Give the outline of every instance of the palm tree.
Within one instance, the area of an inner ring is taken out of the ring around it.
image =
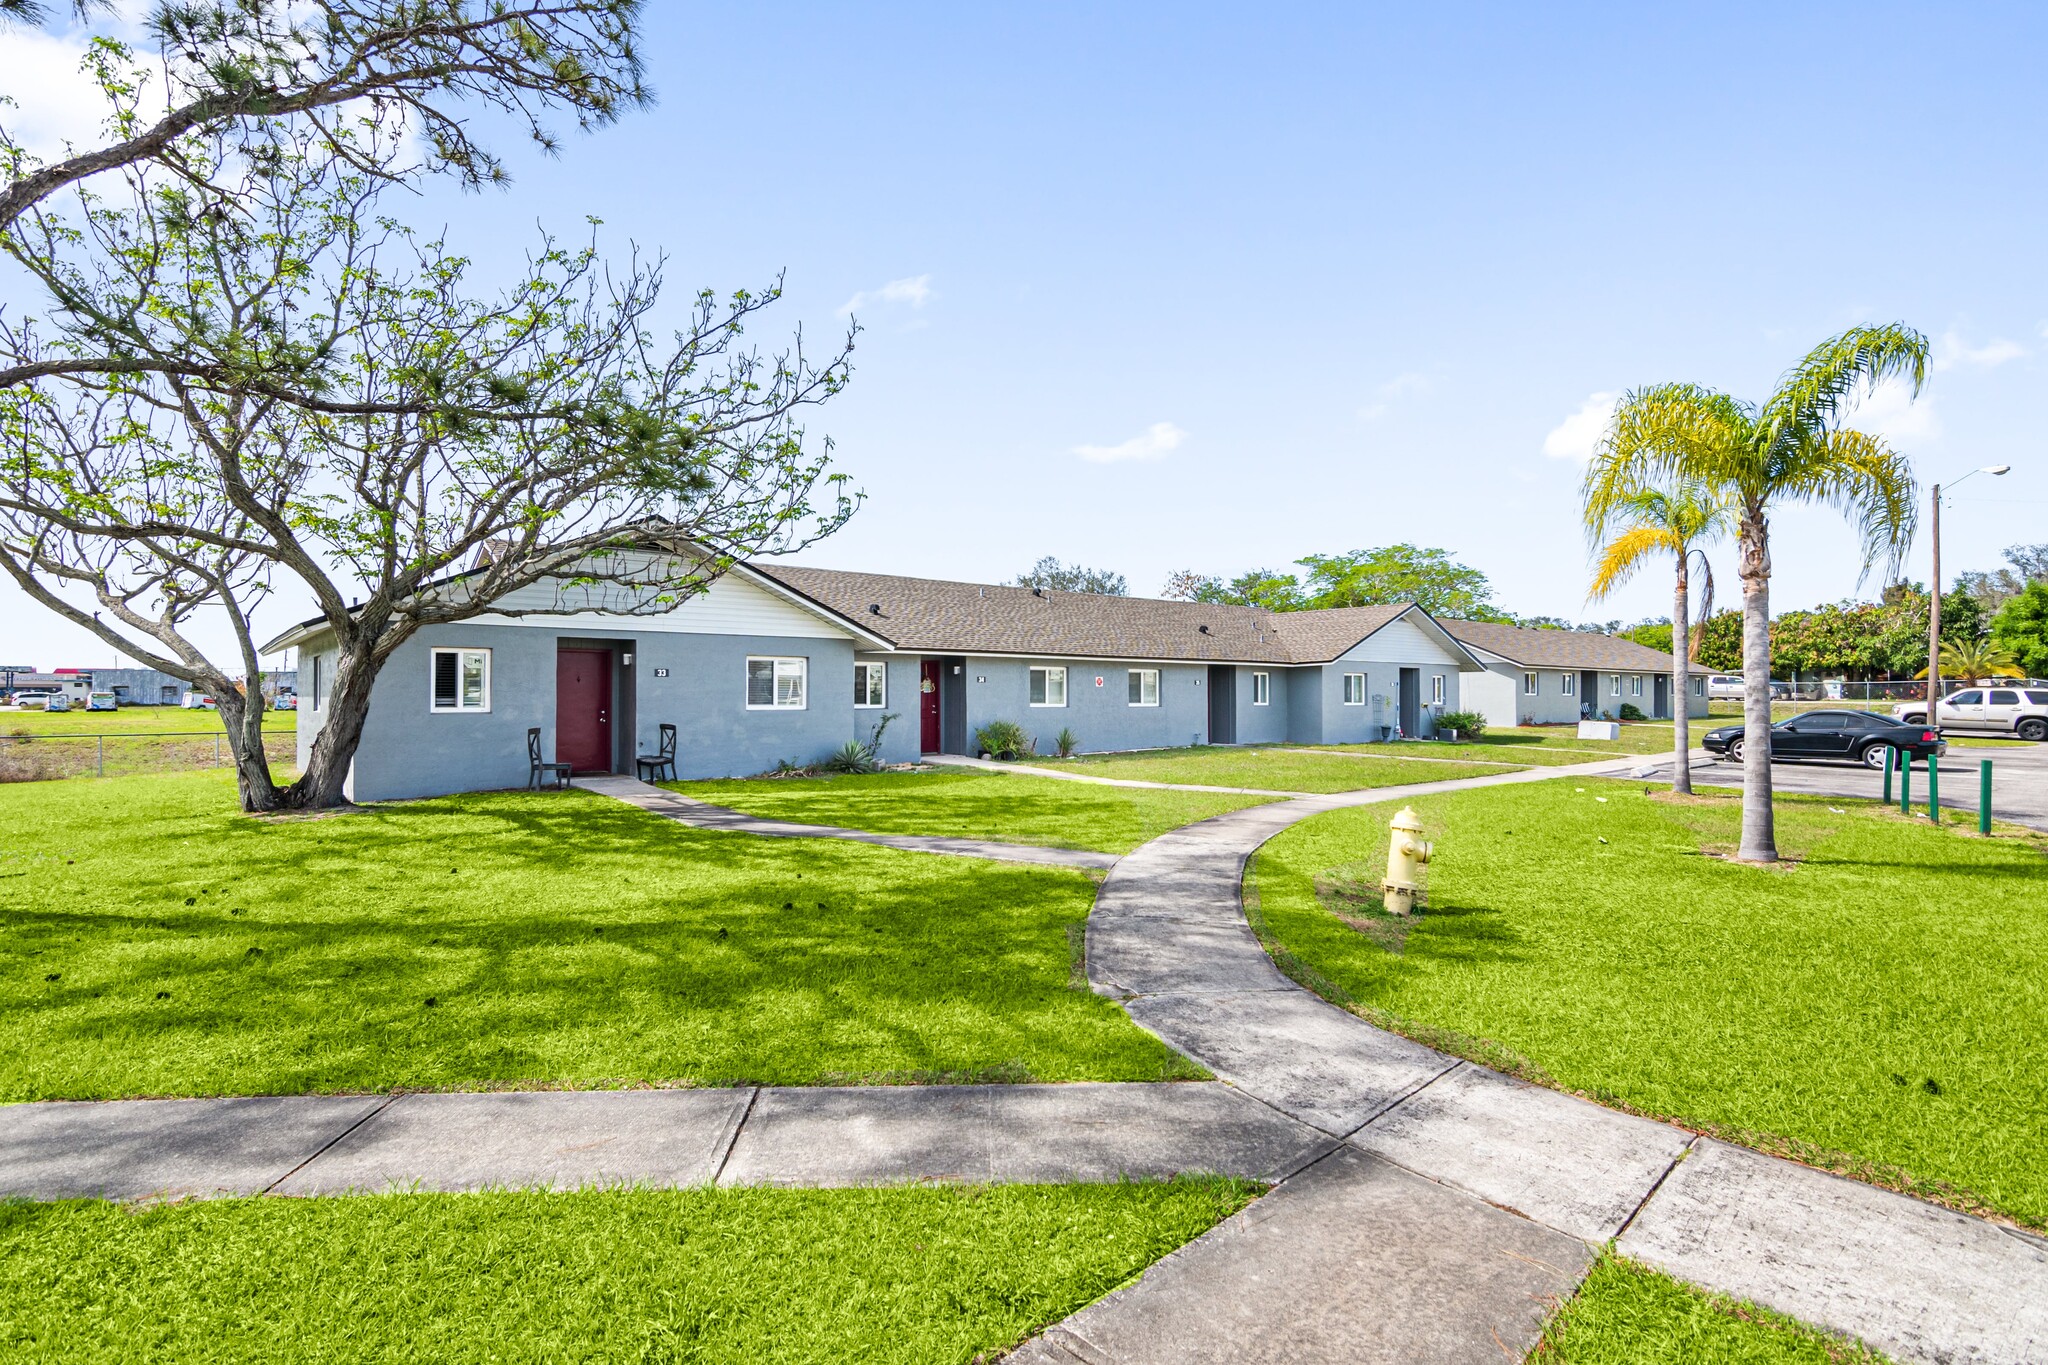
[[[2022,678],[2026,676],[2012,650],[1987,639],[1960,642],[1942,641],[1939,653],[1941,673],[1971,686],[1996,678]],[[1927,677],[1929,670],[1924,667],[1915,675],[1918,679]]]
[[[1689,663],[1698,650],[1700,631],[1691,622],[1689,599],[1691,567],[1696,561],[1702,581],[1699,621],[1702,626],[1713,609],[1714,586],[1711,566],[1700,546],[1734,528],[1734,506],[1726,493],[1692,481],[1667,492],[1653,487],[1616,492],[1612,498],[1588,499],[1586,511],[1588,536],[1596,546],[1614,529],[1620,532],[1600,549],[1588,601],[1604,600],[1648,561],[1669,553],[1676,563],[1672,636],[1674,747],[1673,792],[1691,794],[1688,689]]]
[[[1770,766],[1769,512],[1783,502],[1837,507],[1861,533],[1865,574],[1882,558],[1895,571],[1911,541],[1916,521],[1916,488],[1908,463],[1880,438],[1842,426],[1842,410],[1888,379],[1905,378],[1916,397],[1928,370],[1927,338],[1900,323],[1851,329],[1822,343],[1782,376],[1776,389],[1759,407],[1693,384],[1667,384],[1629,392],[1615,412],[1585,480],[1586,522],[1593,525],[1630,493],[1645,487],[1694,481],[1726,489],[1735,505],[1743,599],[1744,717],[1747,742],[1743,744],[1744,798],[1739,860],[1776,862]]]

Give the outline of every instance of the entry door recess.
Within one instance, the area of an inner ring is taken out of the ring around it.
[[[1236,668],[1228,666],[1210,665],[1207,670],[1208,700],[1208,742],[1212,744],[1232,744],[1236,743],[1235,724],[1235,688]]]
[[[556,761],[570,763],[576,773],[610,773],[613,768],[612,727],[612,657],[607,649],[558,649],[556,713]]]
[[[1404,737],[1412,739],[1419,736],[1421,727],[1420,708],[1421,670],[1417,668],[1401,668],[1399,672],[1399,712],[1401,729]]]
[[[936,659],[921,660],[920,703],[920,749],[922,753],[942,753],[941,700],[943,681],[943,667],[941,661]]]

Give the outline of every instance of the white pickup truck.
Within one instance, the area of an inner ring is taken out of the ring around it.
[[[2015,684],[2006,686],[1976,687],[1960,690],[1939,700],[1934,723],[1936,729],[2006,734],[2033,741],[2048,740],[2048,687]],[[1928,708],[1924,699],[1893,705],[1892,716],[1911,724],[1928,724]]]

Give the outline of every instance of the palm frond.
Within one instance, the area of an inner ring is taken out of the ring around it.
[[[1930,361],[1930,347],[1925,335],[1902,323],[1853,327],[1819,344],[1781,377],[1776,390],[1762,408],[1760,424],[1766,437],[1760,446],[1775,459],[1790,454],[1836,424],[1844,407],[1891,378],[1906,378],[1916,398],[1925,381]]]
[[[1754,413],[1729,395],[1695,385],[1665,384],[1629,392],[1617,408],[1587,470],[1582,489],[1585,523],[1589,536],[1596,544],[1617,521],[1626,519],[1631,500],[1644,490],[1696,484],[1712,489],[1747,487],[1753,464]]]
[[[1854,524],[1862,544],[1864,577],[1882,559],[1889,575],[1896,577],[1917,530],[1918,487],[1908,461],[1878,437],[1859,431],[1844,429],[1814,433],[1787,454],[1776,489],[1779,498],[1837,508]]]
[[[1668,530],[1653,526],[1637,526],[1618,535],[1603,550],[1595,567],[1592,584],[1588,593],[1588,601],[1602,600],[1628,581],[1648,560],[1672,553],[1683,553],[1683,548]]]

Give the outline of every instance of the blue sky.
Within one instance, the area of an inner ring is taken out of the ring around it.
[[[1668,576],[1652,574],[1604,607],[1588,607],[1575,497],[1582,452],[1611,396],[1634,385],[1684,378],[1760,398],[1780,371],[1821,338],[1855,322],[1905,320],[1937,340],[1937,372],[1918,405],[1887,394],[1867,414],[1931,480],[2002,462],[2013,474],[1973,479],[1945,514],[1948,567],[1992,568],[2006,543],[2048,540],[2048,453],[2038,417],[2048,346],[2048,137],[2039,73],[2048,45],[2048,11],[2038,6],[1334,7],[714,7],[653,4],[645,59],[661,102],[544,160],[512,146],[513,186],[478,198],[437,189],[414,207],[485,261],[515,259],[540,223],[574,234],[584,213],[604,218],[607,243],[665,249],[674,291],[752,286],[787,268],[786,300],[754,332],[765,346],[799,323],[821,343],[855,310],[864,326],[854,385],[813,420],[870,500],[853,524],[805,562],[934,576],[1006,580],[1046,553],[1122,571],[1145,594],[1182,566],[1222,574],[1401,539],[1442,546],[1490,574],[1502,606],[1525,613],[1632,619],[1667,609]],[[1832,513],[1785,511],[1776,519],[1774,604],[1787,609],[1857,593],[1855,540]],[[106,653],[6,596],[7,637],[36,664],[107,663]],[[1737,600],[1732,553],[1720,550],[1724,602]],[[1924,539],[1908,573],[1927,577]]]

